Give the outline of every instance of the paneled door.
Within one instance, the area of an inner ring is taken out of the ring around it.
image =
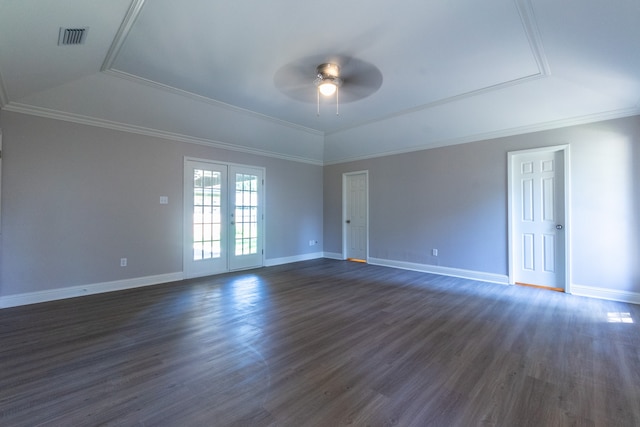
[[[510,153],[511,195],[510,199],[511,211],[511,271],[513,283],[541,286],[565,290],[566,247],[565,220],[565,153],[564,149],[549,149]]]
[[[194,160],[185,160],[184,191],[184,258],[183,265],[185,277],[196,277],[220,273],[232,270],[263,266],[263,220],[262,207],[263,169]]]
[[[361,261],[367,261],[368,253],[368,171],[348,173],[343,175],[344,209],[344,237],[343,248],[346,259]]]

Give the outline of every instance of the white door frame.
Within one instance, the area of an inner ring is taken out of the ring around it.
[[[366,225],[366,252],[365,261],[368,262],[369,254],[369,175],[368,170],[362,170],[360,171],[356,171],[343,173],[342,186],[342,259],[346,261],[348,249],[347,244],[348,237],[347,222],[347,181],[349,176],[364,174],[366,181],[366,216],[367,220]]]
[[[513,162],[515,157],[519,155],[537,153],[562,151],[564,159],[564,175],[563,179],[564,185],[564,208],[563,229],[565,241],[564,266],[564,287],[565,293],[571,293],[571,221],[570,204],[571,196],[570,191],[571,187],[570,179],[571,175],[570,164],[570,144],[564,144],[562,145],[552,146],[516,151],[508,152],[508,226],[509,284],[515,284],[515,278],[514,251],[518,245],[514,242],[515,234],[514,202],[516,203],[513,196]]]

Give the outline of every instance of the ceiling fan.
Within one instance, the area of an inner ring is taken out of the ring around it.
[[[372,64],[356,58],[347,56],[312,56],[289,63],[278,70],[274,77],[275,86],[285,95],[295,100],[307,103],[316,103],[318,107],[317,112],[319,116],[320,96],[327,97],[336,96],[336,114],[338,114],[338,95],[340,103],[348,103],[360,100],[373,94],[381,87],[383,78],[379,69]]]

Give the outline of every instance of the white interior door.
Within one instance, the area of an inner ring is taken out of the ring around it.
[[[343,174],[344,210],[344,245],[345,258],[354,260],[366,261],[368,256],[368,171]]]
[[[510,153],[510,179],[511,195],[510,200],[511,222],[511,268],[512,282],[554,288],[565,289],[566,248],[565,221],[565,150],[556,148],[550,149]]]
[[[221,273],[232,270],[263,266],[263,174],[263,169],[194,160],[185,160],[184,191],[184,256],[183,265],[185,277],[196,277]]]

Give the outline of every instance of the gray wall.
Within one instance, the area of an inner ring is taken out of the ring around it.
[[[267,260],[301,256],[322,250],[322,170],[321,166],[185,143],[61,121],[2,111],[0,125],[3,132],[2,229],[0,236],[0,296],[173,273],[182,271],[182,226],[183,160],[185,156],[266,167],[266,241],[265,252]],[[159,205],[160,195],[169,197],[169,205]],[[120,257],[128,257],[128,267],[120,268]],[[320,246],[309,247],[310,239],[320,240]]]
[[[640,140],[640,116],[434,149],[327,166],[324,171],[324,251],[330,253],[341,253],[342,173],[368,169],[370,184],[370,257],[432,265],[504,275],[508,275],[507,178],[507,152],[512,151],[554,145],[570,144],[572,196],[570,205],[572,238],[572,284],[640,293]],[[439,248],[439,257],[431,257],[431,248]]]
[[[640,159],[640,116],[323,167],[226,150],[3,111],[0,115],[0,127],[3,131],[2,230],[0,237],[0,296],[164,274],[182,271],[182,173],[184,156],[266,167],[266,261],[322,252],[341,253],[342,172],[370,170],[370,257],[507,275],[507,151],[562,144],[571,145],[572,215],[572,262],[573,284],[640,292]],[[128,268],[118,267],[121,256],[130,259]],[[160,195],[169,196],[170,205],[159,205]],[[438,258],[430,256],[431,247],[440,249]],[[311,248],[307,242],[314,239],[321,243]]]

